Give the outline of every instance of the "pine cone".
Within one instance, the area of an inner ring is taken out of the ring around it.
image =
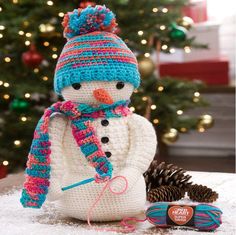
[[[187,191],[189,198],[194,201],[200,202],[211,203],[217,200],[218,196],[218,193],[214,191],[206,186],[195,184],[194,185],[190,185]]]
[[[155,202],[164,201],[168,202],[175,201],[179,200],[184,197],[185,191],[175,186],[160,186],[160,187],[150,190],[147,194],[147,199],[148,201],[153,203]]]
[[[191,176],[187,174],[185,174],[186,172],[183,168],[179,168],[179,167],[172,164],[167,164],[163,162],[159,164],[158,165],[157,160],[153,160],[147,171],[144,173],[144,177],[146,182],[146,191],[148,192],[152,189],[158,188],[159,187],[163,185],[176,186],[183,190],[187,190],[188,186],[192,184],[192,182],[189,182]]]

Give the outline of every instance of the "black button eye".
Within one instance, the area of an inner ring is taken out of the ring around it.
[[[116,85],[117,90],[118,89],[121,89],[126,85],[122,82],[118,82]]]
[[[81,88],[81,84],[79,83],[73,83],[72,86],[75,90],[79,90]]]

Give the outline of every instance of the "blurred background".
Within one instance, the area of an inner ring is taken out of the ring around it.
[[[113,1],[109,0],[80,1],[76,0],[65,1],[58,0],[11,0],[0,2],[0,178],[5,177],[8,173],[20,171],[24,169],[35,126],[45,108],[60,99],[53,92],[53,75],[56,62],[62,48],[65,43],[61,22],[65,13],[79,7],[84,8],[89,5],[104,4],[116,13],[118,23],[117,34],[122,37],[137,57],[142,81],[141,87],[135,91],[130,106],[132,110],[148,118],[153,124],[157,132],[159,143],[158,153],[155,157],[159,162],[163,161],[175,164],[188,170],[227,172],[235,172],[235,94],[236,8],[234,0],[120,0]]]

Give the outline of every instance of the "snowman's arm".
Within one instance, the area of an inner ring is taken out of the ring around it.
[[[151,123],[145,118],[141,116],[136,114],[132,114],[128,121],[129,130],[130,136],[130,145],[129,152],[127,157],[126,166],[129,167],[136,169],[142,174],[146,171],[154,157],[156,152],[157,144],[157,140],[155,131]]]
[[[141,116],[136,114],[132,114],[128,120],[130,145],[128,154],[126,160],[125,166],[117,175],[123,176],[127,179],[128,183],[128,190],[130,190],[133,186],[140,178],[140,177],[148,168],[155,155],[156,150],[157,146],[157,140],[155,131],[151,123],[145,118]],[[114,185],[117,191],[121,190],[123,183],[118,181]]]
[[[49,131],[49,136],[51,144],[51,156],[50,154],[51,163],[50,182],[49,191],[47,195],[47,199],[51,201],[53,201],[59,199],[62,194],[61,186],[61,181],[63,177],[64,168],[63,147],[63,141],[65,129],[66,129],[67,121],[63,116],[59,115],[55,115],[51,121],[50,120]]]

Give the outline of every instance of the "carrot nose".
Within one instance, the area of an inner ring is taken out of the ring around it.
[[[104,89],[100,88],[101,89],[97,89],[93,91],[93,95],[97,101],[98,101],[105,104],[112,104],[114,102],[112,98],[108,92]]]

